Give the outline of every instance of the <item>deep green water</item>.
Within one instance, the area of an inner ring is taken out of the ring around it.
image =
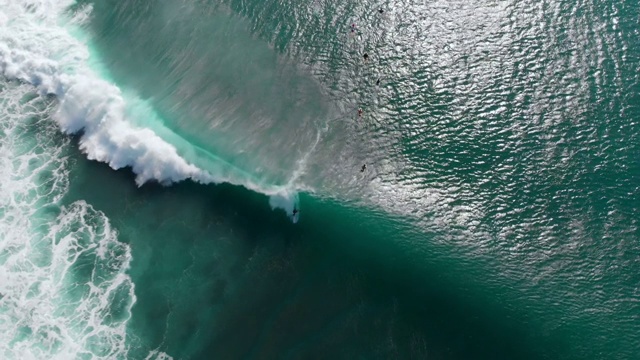
[[[126,98],[140,98],[149,106],[130,112],[136,125],[181,138],[176,150],[189,161],[209,171],[223,162],[258,186],[285,185],[299,190],[300,221],[294,225],[281,209],[272,209],[268,196],[233,184],[198,184],[188,181],[166,187],[150,182],[138,188],[130,168],[116,171],[102,163],[87,160],[74,136],[69,147],[69,189],[61,203],[68,206],[82,200],[104,214],[122,242],[129,245],[132,259],[129,270],[136,297],[126,328],[127,357],[140,360],[157,351],[178,359],[635,359],[640,351],[640,22],[640,4],[634,1],[410,1],[391,3],[335,1],[84,0],[69,8],[70,14],[89,10],[90,17],[77,30],[88,39],[94,69],[121,89]],[[122,317],[124,299],[112,307],[115,319]],[[358,36],[349,36],[349,24],[356,23]]]

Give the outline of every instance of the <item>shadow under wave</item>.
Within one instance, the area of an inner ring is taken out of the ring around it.
[[[471,279],[481,276],[480,269],[438,249],[421,249],[422,253],[412,253],[399,244],[417,237],[429,237],[412,231],[411,226],[373,211],[301,194],[303,217],[298,225],[291,224],[281,212],[270,210],[267,197],[233,185],[202,185],[187,181],[168,187],[150,183],[136,188],[131,170],[112,171],[106,164],[89,161],[77,153],[68,201],[83,199],[105,213],[118,231],[120,240],[130,244],[133,257],[130,273],[135,284],[137,301],[128,325],[130,356],[136,358],[158,349],[176,358],[202,359],[217,358],[366,358],[508,359],[572,358],[558,333],[547,334],[533,318],[508,306],[504,290]]]

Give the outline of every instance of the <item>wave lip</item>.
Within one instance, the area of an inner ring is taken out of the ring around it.
[[[89,159],[107,163],[116,170],[130,165],[136,175],[136,182],[139,186],[152,179],[164,184],[185,180],[189,178],[201,182],[210,182],[214,180],[211,175],[191,164],[178,155],[176,148],[162,139],[150,129],[136,128],[129,123],[124,115],[126,106],[118,88],[102,80],[87,75],[71,80],[67,91],[60,93],[54,93],[60,100],[60,106],[55,116],[63,131],[70,133],[77,133],[81,131],[80,147],[87,155]]]

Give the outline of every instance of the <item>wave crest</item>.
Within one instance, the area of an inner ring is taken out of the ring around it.
[[[36,11],[31,11],[19,1],[1,3],[0,18],[6,19],[0,22],[0,70],[5,76],[27,82],[35,86],[41,95],[55,95],[60,105],[53,117],[66,134],[79,134],[79,146],[89,159],[104,162],[114,169],[131,167],[136,176],[136,183],[140,186],[149,181],[156,181],[165,185],[188,179],[203,183],[232,183],[277,198],[271,203],[286,210],[293,209],[295,198],[291,183],[280,186],[262,184],[243,172],[223,162],[204,169],[193,164],[180,155],[176,147],[148,128],[135,126],[135,122],[127,116],[128,105],[143,100],[126,98],[118,87],[101,78],[89,65],[90,53],[86,45],[70,34],[76,24],[86,20],[91,9],[84,8],[78,11],[79,20],[67,19],[64,14],[71,2],[54,2],[43,0],[37,3],[29,2]],[[161,129],[173,138],[180,137],[167,129]],[[60,19],[66,19],[66,28],[59,25]],[[186,150],[195,153],[198,149]]]

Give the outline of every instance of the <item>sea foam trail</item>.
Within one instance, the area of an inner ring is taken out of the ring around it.
[[[82,200],[64,207],[58,204],[68,189],[67,157],[65,153],[70,141],[59,134],[48,114],[54,111],[51,101],[36,96],[30,86],[0,82],[0,280],[0,359],[125,359],[127,354],[126,327],[135,299],[133,282],[126,273],[131,259],[129,246],[119,241],[106,216]]]
[[[238,171],[230,171],[228,164],[204,170],[185,160],[173,145],[148,128],[136,127],[127,114],[127,103],[118,87],[99,77],[89,65],[90,54],[87,45],[70,34],[68,30],[78,23],[87,19],[91,9],[87,8],[77,12],[76,18],[68,19],[64,12],[74,1],[38,1],[0,0],[0,69],[5,76],[27,82],[36,87],[41,95],[55,95],[59,103],[54,118],[64,132],[70,134],[80,134],[80,147],[89,159],[108,163],[114,170],[130,166],[136,175],[136,182],[139,186],[149,181],[157,181],[164,184],[190,179],[202,183],[232,183],[277,198],[270,203],[288,211],[294,207],[297,197],[292,185],[279,186],[263,185]],[[58,25],[66,20],[66,28]]]

